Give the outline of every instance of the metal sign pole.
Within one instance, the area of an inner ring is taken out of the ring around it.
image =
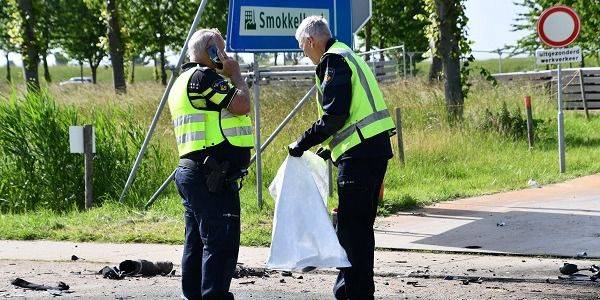
[[[406,80],[407,75],[406,68],[406,50],[405,45],[402,45],[403,59],[403,71],[404,77]]]
[[[260,148],[261,154],[289,122],[300,110],[304,105],[304,104],[310,100],[310,96],[315,92],[316,86],[312,86],[312,87],[279,125],[273,132],[265,141]],[[174,178],[175,174],[175,169],[163,183],[159,188],[151,197],[145,206],[145,209],[148,209],[156,200]],[[256,153],[251,158],[249,165],[255,162],[256,158]]]
[[[256,168],[256,188],[258,205],[261,210],[262,208],[263,201],[262,196],[262,169],[261,148],[260,125],[260,103],[259,99],[260,91],[260,73],[259,68],[258,55],[254,52],[254,62],[253,66],[254,80],[253,87],[254,95],[253,99],[254,105],[255,131],[255,146]]]
[[[562,97],[561,74],[561,66],[559,63],[557,66],[557,77],[558,109],[558,133],[559,161],[559,165],[560,173],[565,173],[566,166],[565,161],[565,151],[564,128],[564,120],[562,102]]]
[[[199,22],[208,0],[202,0],[196,14],[193,22],[189,30],[188,35],[181,50],[181,53],[176,66],[171,75],[168,85],[164,92],[144,141],[142,146],[137,156],[133,167],[129,175],[124,188],[120,196],[119,201],[122,202],[135,177],[138,169],[141,163],[141,159],[146,151],[151,138],[153,134],[171,89],[178,74],[186,54],[188,43],[196,28]]]
[[[280,124],[273,132],[265,141],[260,148],[262,153],[266,148],[275,138],[280,132],[289,122],[300,110],[309,99],[310,101],[310,96],[312,95],[316,88],[317,87],[313,85],[312,87],[298,103]],[[256,154],[251,157],[250,164],[252,164],[256,158]]]

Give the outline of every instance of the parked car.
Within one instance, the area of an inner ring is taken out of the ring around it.
[[[93,83],[92,78],[90,77],[73,77],[65,81],[60,82],[59,86],[60,85],[73,84],[89,84]]]

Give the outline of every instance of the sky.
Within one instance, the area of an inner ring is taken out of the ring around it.
[[[511,25],[519,12],[525,12],[522,7],[513,4],[513,0],[467,0],[466,5],[466,14],[469,19],[468,26],[468,32],[469,38],[474,42],[472,49],[478,51],[489,51],[504,47],[506,45],[514,44],[518,39],[528,34],[527,32],[511,32]],[[475,51],[474,55],[477,59],[492,58],[497,58],[498,54],[480,53]]]
[[[519,0],[466,0],[466,14],[469,19],[468,26],[468,31],[469,39],[473,41],[472,49],[475,51],[489,51],[504,47],[506,45],[513,44],[520,38],[526,35],[526,32],[510,32],[511,26],[518,12],[522,12],[522,8],[512,3]],[[478,59],[496,58],[499,56],[494,53],[489,53],[473,52],[474,56]],[[13,53],[10,57],[20,65],[21,63],[20,55]],[[0,65],[5,65],[5,60],[3,54],[0,60]],[[50,65],[54,63],[54,58],[50,55],[49,60]],[[177,57],[171,60],[176,61]]]

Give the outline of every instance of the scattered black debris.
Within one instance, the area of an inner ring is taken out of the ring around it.
[[[269,277],[269,271],[263,268],[259,269],[256,269],[243,267],[241,263],[239,263],[236,267],[236,269],[234,273],[233,278],[240,279],[238,278],[253,277]]]
[[[564,265],[563,266],[559,268],[560,273],[566,275],[571,275],[577,273],[579,270],[577,265],[569,263],[564,263]]]
[[[453,280],[456,278],[454,276],[448,275],[443,278],[445,280]]]
[[[403,264],[408,262],[405,260],[400,260],[396,261],[396,263],[400,263]]]
[[[466,272],[476,272],[477,270],[478,269],[471,268],[466,270],[468,271]]]
[[[409,285],[416,286],[418,285],[418,281],[407,281],[406,284]]]
[[[126,260],[121,262],[118,267],[114,267],[106,266],[99,271],[98,274],[102,274],[103,278],[113,279],[117,280],[122,279],[127,276],[144,276],[148,277],[153,276],[160,275],[164,276],[169,275],[174,275],[173,264],[172,262],[168,261],[151,262],[146,260],[141,259],[139,260]]]
[[[303,279],[303,276],[299,276],[295,279]]]
[[[543,292],[540,290],[531,290],[531,292],[539,293]]]
[[[483,279],[479,277],[477,278],[470,278],[462,280],[462,282],[464,285],[468,285],[470,283],[474,283],[481,284],[483,283]]]
[[[72,261],[76,261],[80,259],[78,256],[74,255],[72,255],[71,258]]]
[[[466,246],[463,248],[472,249],[479,249],[483,248],[481,246],[473,245],[468,245],[470,246]]]
[[[316,269],[316,267],[312,266],[308,266],[303,268],[302,267],[301,272],[305,273],[310,272]]]
[[[255,284],[255,281],[246,281],[244,282],[243,282],[238,283],[242,285],[249,284]]]
[[[564,263],[564,265],[558,269],[561,274],[567,275],[570,277],[560,276],[559,275],[559,279],[577,280],[576,281],[582,280],[581,277],[588,277],[588,275],[577,273],[580,271],[588,271],[593,274],[589,276],[589,280],[594,281],[600,279],[600,267],[596,265],[593,265],[588,268],[580,269],[577,265],[569,263]]]
[[[389,282],[384,282],[384,285],[387,285],[385,286],[389,285]]]
[[[282,276],[287,277],[292,277],[292,272],[288,271],[282,271],[281,274]]]
[[[137,275],[145,276],[168,275],[173,269],[173,263],[169,261],[150,262],[146,260],[141,259],[139,260],[128,260],[122,261],[119,265],[119,269],[123,272],[125,276],[139,276]]]
[[[43,285],[32,283],[21,278],[17,278],[13,280],[12,279],[11,284],[22,288],[41,291],[53,290],[60,291],[67,290],[69,289],[69,285],[61,281],[56,284],[58,285],[54,286]]]
[[[116,280],[119,280],[124,278],[125,277],[122,271],[121,271],[116,267],[105,266],[105,267],[98,272],[100,274],[105,278]]]
[[[285,279],[281,278],[283,279],[280,279],[280,283],[286,283]]]
[[[497,222],[496,226],[498,227],[502,227],[506,225],[507,224],[503,221],[498,221],[500,222]]]

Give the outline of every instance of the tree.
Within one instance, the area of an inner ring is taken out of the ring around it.
[[[60,5],[60,0],[33,0],[37,3],[35,6],[40,8],[37,11],[37,18],[35,24],[35,29],[38,41],[39,53],[41,57],[44,74],[44,78],[46,82],[52,82],[48,66],[47,57],[49,55],[49,51],[52,47],[57,45],[56,42],[58,25],[57,23],[61,20],[60,15],[62,13]]]
[[[470,44],[466,37],[466,25],[468,20],[465,14],[464,0],[457,1],[453,0],[426,0],[425,8],[429,14],[430,24],[428,27],[427,32],[432,42],[432,55],[439,57],[443,66],[445,95],[446,104],[449,120],[453,121],[462,119],[464,98],[468,92],[470,85],[468,82],[469,70],[469,63],[475,59],[471,54]],[[464,62],[461,68],[461,58]]]
[[[36,13],[40,7],[36,7],[34,0],[10,0],[9,6],[13,16],[11,19],[9,32],[13,43],[19,45],[23,59],[25,79],[27,85],[28,91],[39,91],[38,65],[39,63],[39,49],[38,42],[35,31],[35,26],[37,18]]]
[[[4,52],[7,64],[6,78],[8,82],[12,81],[9,56],[10,52],[16,52],[17,48],[13,42],[11,41],[11,37],[9,33],[11,26],[11,22],[12,14],[11,7],[8,0],[0,0],[0,50],[3,50]]]
[[[113,69],[113,78],[115,91],[118,93],[126,93],[126,87],[124,67],[124,45],[121,36],[121,29],[119,13],[119,6],[116,0],[106,0],[106,15],[107,31],[109,51]]]
[[[366,51],[369,51],[373,45],[377,45],[380,49],[400,45],[404,45],[407,52],[424,52],[428,49],[428,40],[424,30],[430,21],[424,18],[416,18],[415,16],[426,14],[424,7],[424,0],[379,0],[372,3],[373,14],[370,20],[358,35],[365,40]],[[414,61],[415,63],[423,58],[419,53]]]
[[[102,37],[106,31],[106,26],[102,18],[101,11],[89,6],[84,1],[60,0],[61,12],[61,16],[58,28],[56,33],[60,37],[58,43],[62,49],[64,49],[68,56],[80,62],[87,62],[91,70],[93,83],[97,83],[97,69],[101,61],[107,55],[101,41]],[[77,23],[72,21],[77,19]]]

